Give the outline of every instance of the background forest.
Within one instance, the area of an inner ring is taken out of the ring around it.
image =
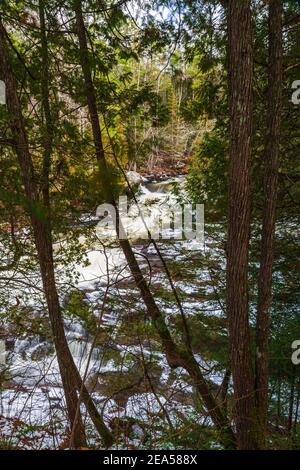
[[[0,337],[3,351],[0,368],[0,449],[206,449],[300,449],[300,354],[292,361],[292,343],[300,339],[299,302],[299,198],[300,94],[296,82],[300,80],[300,1],[220,0],[132,0],[1,0],[0,5],[0,79],[6,94],[0,105]],[[205,204],[205,242],[165,236],[156,241],[151,235],[159,217],[157,207],[175,204]],[[133,228],[127,241],[97,230],[97,207],[104,202],[116,207],[119,195],[127,195]],[[139,217],[139,207],[146,209],[146,229]]]

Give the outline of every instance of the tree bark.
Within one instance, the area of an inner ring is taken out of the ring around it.
[[[82,381],[69,349],[65,335],[64,328],[55,281],[51,235],[49,231],[49,221],[46,214],[39,215],[40,203],[36,183],[36,178],[29,148],[27,135],[18,95],[15,77],[13,73],[7,48],[7,34],[0,18],[0,63],[6,86],[7,107],[10,115],[10,127],[16,144],[15,146],[21,172],[34,238],[38,256],[44,291],[47,303],[55,348],[64,390],[71,429],[76,426],[76,433],[73,444],[78,448],[85,444],[84,429],[80,418],[75,422],[78,399],[77,391],[81,389]],[[95,407],[85,387],[84,386],[83,400],[93,422],[104,440],[106,445],[110,446],[112,442],[111,434],[105,426],[101,417]]]
[[[201,397],[207,410],[220,434],[220,440],[226,448],[234,448],[235,444],[235,438],[226,415],[217,403],[203,375],[195,358],[191,352],[183,348],[179,348],[173,340],[164,318],[157,305],[150,289],[144,277],[128,239],[118,239],[131,272],[136,284],[139,289],[148,313],[160,337],[161,341],[168,363],[172,368],[183,367],[189,374],[197,391]],[[99,168],[99,179],[106,201],[114,206],[116,213],[116,226],[117,236],[120,232],[119,229],[121,225],[118,208],[114,198],[107,165],[105,152],[103,147],[102,136],[94,86],[92,79],[84,20],[82,10],[82,4],[81,0],[74,0],[74,10],[76,17],[76,25],[79,44],[81,65],[84,78],[86,95],[92,128],[96,157]]]
[[[251,355],[248,304],[248,260],[250,225],[250,172],[253,106],[253,63],[251,13],[251,1],[229,0],[227,9],[228,25],[229,86],[230,125],[229,172],[229,204],[228,227],[227,262],[227,309],[231,366],[234,388],[237,441],[238,449],[254,449],[258,448],[255,429],[255,411],[254,378]]]
[[[43,118],[42,130],[43,144],[43,155],[41,179],[43,206],[45,213],[44,227],[47,240],[45,248],[49,262],[44,267],[41,272],[51,271],[47,276],[48,287],[44,287],[45,292],[49,290],[52,292],[51,299],[55,299],[51,309],[55,316],[61,317],[60,307],[57,292],[54,274],[53,256],[52,249],[52,238],[51,215],[49,181],[54,131],[50,106],[49,91],[49,68],[48,43],[46,31],[45,4],[44,0],[39,0],[40,37],[41,41],[41,98]],[[61,374],[66,397],[73,397],[70,400],[66,399],[68,412],[70,419],[70,429],[74,429],[74,436],[73,443],[75,448],[86,445],[84,428],[81,415],[77,413],[77,418],[73,408],[78,407],[78,402],[75,383],[73,379],[69,380],[65,380],[65,374]],[[66,348],[65,339],[58,348],[62,347]],[[42,266],[43,261],[40,257],[40,266]]]
[[[269,18],[268,22],[269,36],[269,58],[268,63],[267,126],[265,144],[265,165],[264,198],[262,229],[261,254],[258,288],[258,301],[256,327],[256,390],[257,412],[259,418],[263,441],[265,441],[267,418],[268,392],[268,353],[269,331],[269,312],[272,299],[272,269],[274,254],[274,243],[275,233],[279,159],[282,96],[283,64],[282,57],[283,53],[282,46],[282,15],[283,11],[282,0],[269,0]]]
[[[44,117],[43,134],[43,148],[44,152],[43,157],[41,181],[44,206],[50,211],[49,179],[51,166],[51,158],[53,143],[54,131],[54,127],[50,105],[49,92],[49,65],[48,42],[46,30],[45,9],[45,0],[39,0],[40,37],[41,41],[41,86],[42,108]],[[49,221],[50,219],[50,212],[49,214]],[[51,226],[49,230],[51,233]]]

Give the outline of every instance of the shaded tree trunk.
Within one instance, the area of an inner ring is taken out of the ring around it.
[[[300,379],[299,377],[297,384],[297,394],[295,410],[295,414],[293,426],[293,435],[295,435],[297,431],[298,417],[299,412],[300,394]]]
[[[272,297],[272,269],[274,253],[274,247],[278,177],[280,142],[283,68],[282,57],[282,0],[269,0],[269,42],[267,112],[267,124],[265,148],[265,165],[264,198],[262,229],[261,256],[258,289],[258,301],[256,327],[256,390],[257,412],[260,422],[263,441],[265,439],[267,420],[268,390],[268,353],[269,331],[269,313]]]
[[[10,125],[15,144],[16,151],[20,167],[33,233],[38,256],[44,291],[47,303],[55,348],[64,390],[71,429],[76,428],[74,439],[74,444],[77,448],[85,444],[85,437],[81,417],[75,422],[78,399],[77,393],[82,384],[81,378],[69,349],[65,334],[55,280],[50,226],[45,206],[41,209],[36,183],[36,178],[28,144],[28,140],[18,95],[15,77],[13,73],[7,48],[7,34],[0,19],[0,64],[6,86],[7,107],[10,115]],[[90,397],[84,386],[83,400],[92,420],[108,447],[112,444],[112,438]]]
[[[54,130],[54,126],[50,107],[49,90],[49,65],[48,42],[46,30],[45,9],[45,0],[39,0],[40,37],[41,41],[41,87],[42,107],[44,120],[43,131],[43,150],[44,148],[43,157],[41,181],[44,207],[46,207],[49,212],[49,223],[51,218],[50,213],[49,179],[51,166],[51,157],[53,144]],[[49,227],[49,231],[51,234],[51,227]]]
[[[295,395],[295,382],[296,368],[294,365],[293,368],[291,380],[290,396],[289,401],[289,408],[288,427],[288,431],[290,435],[292,431],[293,421],[294,407]]]
[[[279,429],[281,418],[281,398],[282,380],[280,376],[279,376],[277,380],[277,397],[276,416],[276,430],[280,430]]]
[[[44,228],[45,234],[40,234],[42,239],[40,244],[43,243],[43,237],[47,238],[45,245],[45,257],[48,261],[44,260],[39,256],[41,272],[45,274],[44,288],[46,295],[49,309],[55,317],[61,317],[59,301],[55,282],[52,247],[52,239],[51,216],[49,181],[54,131],[50,106],[49,93],[49,70],[48,43],[46,31],[45,8],[45,4],[44,0],[39,0],[40,40],[41,38],[41,90],[43,121],[42,127],[43,149],[43,155],[41,179],[41,183],[43,203],[43,208],[45,212]],[[86,445],[84,429],[81,414],[76,416],[76,410],[78,403],[76,388],[73,378],[70,380],[66,378],[66,373],[61,373],[62,380],[65,393],[68,412],[70,420],[70,430],[75,429],[73,442],[75,448]],[[57,345],[56,350],[62,348],[69,348],[64,337],[60,345]],[[58,326],[59,330],[63,329],[63,324]],[[54,326],[53,332],[58,327]],[[63,371],[63,364],[60,366]],[[68,358],[68,353],[64,354]],[[71,367],[67,369],[71,372]],[[63,330],[62,336],[65,337]],[[61,355],[57,353],[58,358]]]
[[[250,172],[253,106],[253,62],[251,16],[251,1],[229,0],[227,7],[228,26],[229,84],[230,125],[229,204],[227,258],[227,307],[231,368],[234,386],[235,412],[237,435],[237,444],[239,449],[255,449],[259,447],[256,436],[254,382],[254,377],[251,354],[248,303],[248,260],[250,225]]]
[[[201,397],[214,423],[220,434],[220,439],[226,448],[233,448],[235,445],[235,438],[226,415],[217,403],[206,381],[192,352],[185,348],[179,348],[172,338],[164,318],[157,305],[148,284],[143,275],[131,246],[128,240],[119,238],[119,242],[122,249],[135,282],[140,291],[144,303],[147,309],[148,314],[152,321],[160,337],[161,341],[168,363],[172,368],[183,367],[189,374],[197,391]],[[113,194],[113,190],[107,165],[105,152],[103,147],[102,136],[94,86],[92,79],[87,43],[86,32],[82,11],[82,4],[81,0],[74,0],[74,9],[76,17],[76,23],[80,52],[80,60],[84,78],[86,95],[92,128],[96,156],[99,168],[99,180],[107,202],[114,206],[116,213],[116,226],[117,236],[120,232],[121,222],[118,209]]]

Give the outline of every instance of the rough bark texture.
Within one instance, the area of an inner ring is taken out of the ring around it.
[[[248,258],[250,223],[250,169],[253,104],[252,90],[253,86],[253,63],[251,13],[250,1],[229,0],[227,13],[228,17],[228,24],[229,86],[230,124],[229,205],[228,228],[227,263],[227,306],[231,367],[234,387],[235,407],[235,415],[237,434],[237,444],[239,449],[254,449],[258,447],[255,432],[255,411],[254,376],[251,357],[248,306]]]
[[[20,104],[17,92],[17,84],[11,67],[9,55],[7,49],[6,32],[0,19],[0,61],[1,69],[6,85],[7,106],[10,116],[10,126],[16,144],[15,146],[21,172],[34,238],[38,256],[44,291],[47,303],[52,330],[53,339],[55,347],[63,385],[71,429],[75,426],[77,430],[74,439],[74,446],[79,447],[85,444],[84,430],[80,418],[74,423],[77,408],[78,398],[77,391],[81,389],[82,381],[71,354],[66,340],[55,281],[52,248],[51,237],[49,233],[49,224],[45,213],[45,220],[39,215],[37,210],[40,206],[36,183],[36,177],[29,149],[28,141]],[[87,391],[84,386],[83,400],[95,425],[102,436],[107,446],[111,445],[112,439],[110,432],[106,428]]]
[[[220,434],[220,439],[226,448],[233,448],[235,445],[235,438],[226,415],[217,403],[192,353],[187,350],[179,348],[172,338],[163,316],[160,311],[156,303],[151,291],[142,273],[129,241],[120,238],[119,242],[123,251],[136,284],[139,289],[148,313],[160,337],[164,351],[170,367],[183,367],[189,374],[193,381],[195,387],[202,399],[214,423]],[[80,50],[80,58],[85,84],[87,101],[93,133],[94,143],[97,161],[99,166],[100,183],[107,201],[115,207],[117,219],[116,229],[118,235],[121,222],[119,218],[118,209],[115,202],[108,172],[105,154],[102,141],[102,136],[93,81],[92,80],[85,26],[82,11],[81,0],[74,0],[74,9],[76,17],[76,24]]]
[[[272,269],[274,253],[274,242],[275,232],[279,158],[282,93],[283,66],[282,61],[282,17],[283,9],[281,0],[270,0],[269,5],[269,61],[268,65],[267,126],[265,148],[265,166],[264,199],[262,227],[261,256],[258,289],[258,303],[256,329],[256,387],[257,413],[260,420],[263,441],[266,433],[268,392],[268,351],[269,329],[269,313],[272,297]]]

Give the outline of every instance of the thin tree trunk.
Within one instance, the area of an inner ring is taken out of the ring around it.
[[[289,404],[289,408],[288,427],[288,432],[290,435],[292,431],[293,421],[294,407],[295,393],[295,375],[296,373],[295,366],[293,366],[292,377],[290,393]]]
[[[255,429],[255,411],[254,378],[251,355],[248,304],[248,260],[250,225],[250,171],[253,105],[253,53],[252,48],[251,5],[250,0],[229,0],[227,13],[229,42],[228,46],[229,62],[229,94],[230,116],[230,136],[229,195],[228,235],[227,256],[227,306],[231,367],[234,388],[237,441],[238,449],[254,449],[258,448]]]
[[[43,156],[41,180],[43,204],[45,212],[45,219],[44,223],[45,235],[47,238],[47,245],[46,249],[49,262],[45,264],[43,271],[51,271],[47,275],[47,283],[52,282],[45,291],[49,289],[52,293],[51,298],[55,299],[53,304],[51,310],[55,315],[61,317],[61,313],[60,308],[54,275],[52,244],[51,212],[50,201],[49,181],[54,131],[50,106],[49,93],[49,69],[48,44],[46,32],[45,11],[45,4],[44,0],[39,0],[40,37],[41,41],[41,90],[43,118],[44,118],[42,129],[43,143]],[[75,412],[74,408],[78,403],[76,388],[74,380],[66,380],[65,374],[61,374],[67,403],[68,414],[70,418],[71,430],[74,428],[74,447],[86,445],[84,428],[81,415]],[[39,262],[42,263],[41,257]],[[71,397],[71,399],[66,398]]]
[[[51,166],[51,157],[53,144],[54,128],[50,106],[49,93],[49,66],[48,43],[46,31],[45,12],[45,0],[39,0],[40,37],[41,41],[41,85],[42,107],[44,116],[43,137],[43,147],[44,151],[42,167],[42,174],[41,181],[44,206],[50,211],[49,177]],[[49,214],[49,221],[50,219],[50,212]],[[51,226],[49,230],[51,233]]]
[[[272,297],[272,269],[274,253],[274,246],[278,181],[278,176],[280,141],[280,135],[283,69],[282,58],[282,0],[270,0],[269,5],[269,59],[267,121],[267,125],[265,149],[265,164],[264,201],[262,227],[261,256],[258,289],[258,302],[256,328],[256,391],[257,409],[263,441],[265,440],[267,420],[268,390],[268,353],[269,331],[269,313]]]
[[[218,396],[220,396],[220,400],[221,404],[225,412],[227,410],[228,398],[228,391],[230,383],[231,371],[230,369],[226,369],[224,377],[219,390],[218,392]]]
[[[191,352],[177,346],[173,340],[164,318],[158,307],[147,283],[142,273],[139,265],[128,240],[119,238],[119,242],[124,254],[136,284],[139,289],[148,313],[160,337],[169,364],[171,368],[182,367],[188,372],[210,415],[214,423],[220,434],[220,439],[226,448],[233,448],[235,444],[235,439],[228,420],[226,416],[218,405],[202,373],[196,360]],[[100,182],[106,201],[114,206],[116,213],[116,227],[117,235],[119,235],[121,223],[117,206],[113,196],[113,192],[102,141],[102,137],[93,81],[92,80],[85,26],[82,11],[81,0],[74,0],[74,9],[76,17],[76,22],[80,51],[80,60],[84,77],[87,101],[91,122],[96,156],[99,168],[99,174]]]
[[[295,410],[295,414],[293,426],[293,435],[295,435],[297,430],[298,418],[299,411],[300,395],[300,380],[299,378],[297,385],[297,396]]]
[[[78,400],[77,391],[81,389],[82,381],[69,349],[65,335],[64,328],[56,286],[54,272],[51,236],[49,232],[49,223],[46,212],[42,215],[38,215],[40,204],[36,184],[36,177],[29,149],[28,141],[17,91],[16,81],[11,66],[7,47],[6,32],[0,19],[0,63],[6,86],[7,105],[10,116],[10,127],[16,143],[16,151],[20,167],[34,238],[38,256],[44,291],[47,303],[54,342],[66,400],[71,429],[76,425],[77,429],[74,444],[77,448],[85,444],[84,430],[80,418],[76,424],[75,419]],[[110,446],[112,442],[111,434],[104,424],[87,391],[84,386],[83,400],[93,422],[104,440],[106,445]]]
[[[281,417],[281,388],[282,384],[281,377],[278,377],[277,384],[278,382],[277,393],[277,397],[276,416],[276,430],[279,430],[279,428]]]

